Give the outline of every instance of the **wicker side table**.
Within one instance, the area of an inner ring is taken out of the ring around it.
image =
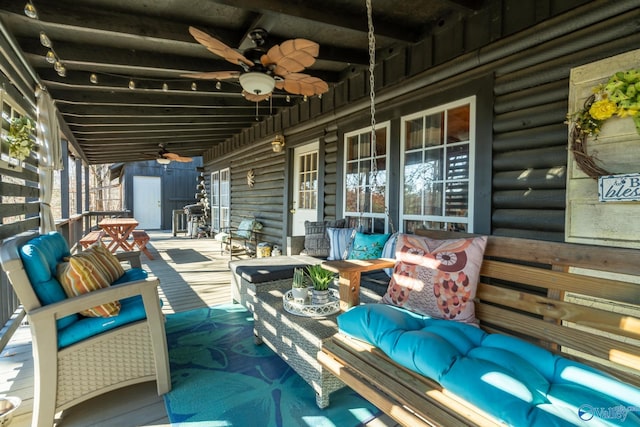
[[[254,332],[256,336],[256,343],[264,342],[284,360],[312,387],[316,394],[316,403],[321,409],[329,406],[329,394],[345,386],[343,382],[334,376],[317,362],[317,353],[321,349],[323,342],[337,333],[336,314],[324,317],[304,317],[288,313],[283,309],[282,294],[291,288],[267,291],[256,294],[254,310]]]

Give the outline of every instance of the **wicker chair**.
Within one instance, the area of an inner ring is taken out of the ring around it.
[[[123,283],[46,305],[41,303],[30,281],[30,265],[26,271],[19,250],[31,240],[38,237],[37,233],[29,232],[4,240],[0,249],[0,262],[24,308],[31,326],[34,363],[34,399],[32,427],[53,426],[56,413],[84,401],[107,392],[137,383],[156,380],[158,395],[168,392],[171,387],[164,322],[157,291],[158,279],[145,279],[147,273],[140,269],[139,252],[117,254],[120,259],[128,258],[133,268],[127,272],[133,281]],[[119,315],[101,323],[118,322],[122,324],[61,348],[60,339],[62,332],[60,321],[71,316],[78,316],[78,322],[103,318],[81,318],[77,313],[81,310],[114,301],[123,300],[123,309]],[[115,318],[123,316],[125,298],[136,303],[140,314],[137,321],[128,321]],[[52,275],[51,280],[55,280],[55,262],[47,258]],[[68,247],[63,238],[57,235],[58,246]]]

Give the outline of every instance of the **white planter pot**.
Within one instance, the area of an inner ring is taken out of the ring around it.
[[[292,288],[292,295],[295,301],[304,303],[306,300],[308,296],[308,288],[304,287],[306,288]]]

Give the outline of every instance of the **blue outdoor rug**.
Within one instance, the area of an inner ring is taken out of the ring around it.
[[[332,393],[330,406],[321,411],[315,403],[315,393],[309,385],[278,356],[265,345],[255,346],[253,335],[253,322],[251,314],[239,305],[223,305],[168,315],[166,325],[172,382],[172,391],[163,396],[171,425],[188,427],[215,426],[279,427],[308,426],[331,426],[342,427],[363,425],[379,415],[380,411],[347,387]]]

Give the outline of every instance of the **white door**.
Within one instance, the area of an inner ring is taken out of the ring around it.
[[[292,210],[292,235],[299,236],[305,234],[304,221],[317,221],[318,201],[318,159],[319,143],[315,142],[301,147],[297,147],[294,151],[293,193]]]
[[[143,229],[161,229],[161,177],[133,176],[133,213],[135,218],[139,223],[138,228]]]

